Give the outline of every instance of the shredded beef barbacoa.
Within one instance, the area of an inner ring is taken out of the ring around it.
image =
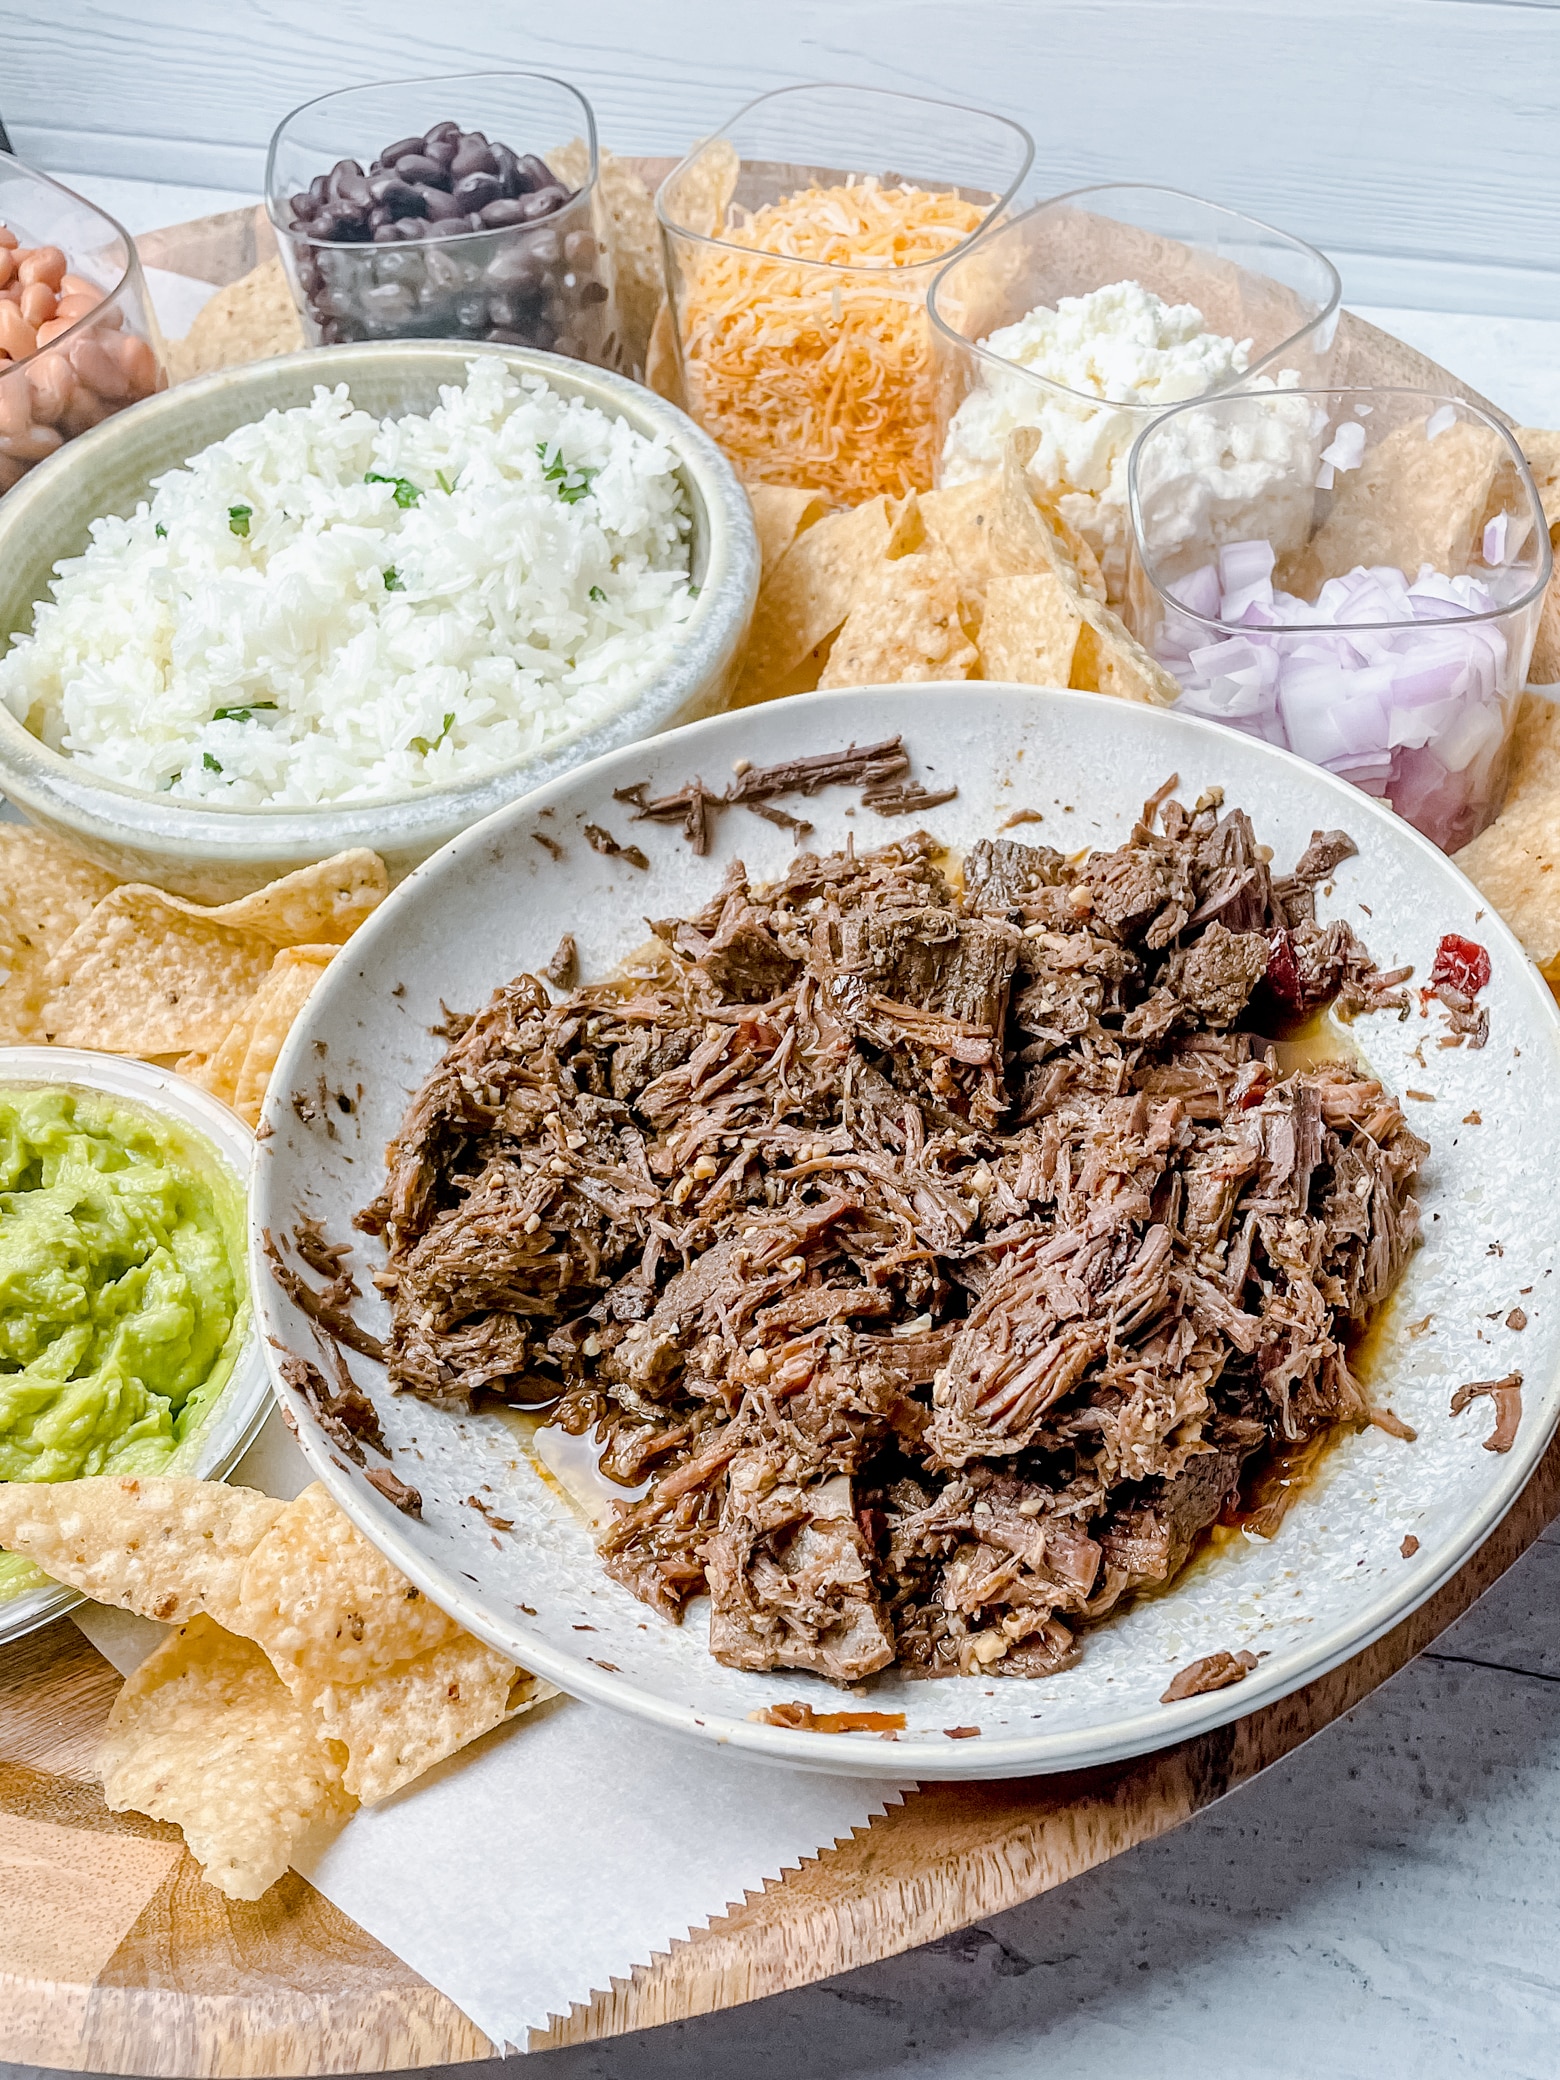
[[[386,1238],[392,1383],[439,1403],[486,1393],[538,1405],[572,1434],[594,1431],[608,1478],[639,1490],[601,1541],[608,1572],[671,1618],[707,1589],[713,1653],[736,1668],[800,1668],[850,1682],[896,1662],[911,1672],[1049,1675],[1075,1656],[1079,1633],[1138,1589],[1173,1577],[1259,1455],[1369,1414],[1345,1348],[1396,1281],[1419,1233],[1413,1180],[1426,1151],[1381,1083],[1347,1059],[1284,1074],[1266,1034],[1330,1001],[1346,1013],[1402,1002],[1345,923],[1317,924],[1312,890],[1354,848],[1342,833],[1318,833],[1293,873],[1276,877],[1243,812],[1154,802],[1126,845],[1079,860],[1001,838],[975,845],[953,879],[924,833],[865,854],[800,855],[779,884],[755,890],[738,864],[697,916],[664,921],[633,975],[552,996],[522,974],[462,1030],[414,1102],[389,1153],[389,1181],[360,1224]]]

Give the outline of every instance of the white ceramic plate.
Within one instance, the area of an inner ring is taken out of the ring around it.
[[[285,1387],[306,1453],[348,1514],[432,1597],[489,1643],[574,1693],[678,1731],[795,1765],[922,1778],[1035,1774],[1120,1758],[1229,1721],[1296,1689],[1390,1629],[1460,1567],[1514,1500],[1556,1426],[1560,1363],[1560,1023],[1552,996],[1513,938],[1449,862],[1389,811],[1315,768],[1218,726],[1084,694],[963,684],[813,695],[714,719],[596,761],[466,832],[401,886],[337,958],[293,1032],[273,1084],[257,1165],[255,1225],[281,1232],[309,1214],[340,1240],[382,1179],[382,1150],[442,1044],[428,1033],[442,1005],[474,1009],[515,972],[542,963],[568,928],[587,976],[601,973],[645,936],[644,914],[681,914],[701,904],[736,854],[757,878],[778,872],[792,850],[788,835],[741,811],[726,812],[707,858],[695,858],[675,827],[632,827],[652,863],[648,874],[594,852],[579,835],[586,821],[630,837],[614,788],[644,778],[665,792],[697,773],[718,788],[739,756],[760,762],[903,733],[924,781],[958,784],[958,799],[925,814],[927,828],[956,848],[992,832],[1016,807],[1038,808],[1045,820],[1016,834],[1067,849],[1121,843],[1146,797],[1174,771],[1185,801],[1219,783],[1287,867],[1317,828],[1344,826],[1359,842],[1320,907],[1357,923],[1382,967],[1408,962],[1425,978],[1442,933],[1459,931],[1489,947],[1489,1046],[1438,1050],[1443,1013],[1360,1020],[1353,1036],[1391,1088],[1434,1093],[1408,1110],[1434,1145],[1421,1186],[1426,1239],[1393,1306],[1372,1389],[1419,1431],[1412,1445],[1372,1430],[1342,1440],[1272,1541],[1226,1545],[1170,1594],[1142,1602],[1088,1637],[1078,1665],[1051,1679],[873,1680],[871,1704],[908,1715],[896,1748],[859,1734],[826,1739],[749,1722],[756,1706],[797,1697],[838,1709],[839,1692],[806,1674],[738,1674],[710,1660],[702,1606],[676,1630],[601,1573],[586,1524],[504,1414],[453,1414],[386,1393],[379,1367],[351,1361],[378,1401],[399,1469],[424,1495],[422,1523],[398,1513],[338,1458]],[[1515,1367],[1526,1375],[1523,1424],[1509,1455],[1487,1453],[1491,1403],[1449,1416],[1453,1388]],[[1172,1674],[1203,1654],[1248,1647],[1265,1658],[1242,1685],[1166,1707],[1158,1701]],[[854,806],[856,791],[830,790],[808,805],[818,847],[881,844],[903,829]],[[254,1266],[261,1327],[293,1350],[312,1351],[306,1324],[276,1288],[257,1249]],[[475,1493],[515,1528],[501,1536],[464,1500]],[[364,1289],[379,1248],[355,1237]],[[974,1725],[980,1739],[948,1740],[942,1729]],[[1503,1320],[1518,1305],[1528,1318],[1519,1334]],[[533,834],[565,846],[556,862]]]
[[[62,1085],[114,1097],[194,1131],[229,1169],[240,1192],[247,1190],[255,1142],[247,1125],[218,1100],[173,1071],[131,1059],[60,1047],[0,1047],[0,1088],[39,1084]],[[210,1480],[226,1476],[258,1434],[271,1405],[269,1378],[251,1319],[226,1386],[205,1413],[200,1426],[179,1447],[164,1470]],[[31,1632],[84,1601],[77,1592],[50,1582],[0,1599],[0,1644]]]

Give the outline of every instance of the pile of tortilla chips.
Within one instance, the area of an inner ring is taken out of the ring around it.
[[[386,895],[389,877],[379,856],[363,849],[344,852],[219,907],[198,904],[146,884],[122,883],[49,832],[0,823],[0,1044],[42,1042],[171,1061],[256,1125],[270,1074],[295,1016],[337,949]]]
[[[1558,567],[1547,590],[1529,677],[1532,684],[1546,685],[1560,681],[1560,431],[1517,429],[1515,435],[1530,468],[1538,491]]]
[[[1560,702],[1530,692],[1524,696],[1513,738],[1509,787],[1500,816],[1454,858],[1519,938],[1526,951],[1551,983],[1560,987]]]
[[[1013,438],[1000,473],[976,482],[892,501],[883,496],[834,513],[814,493],[759,485],[750,488],[763,554],[763,580],[736,700],[741,706],[815,688],[976,678],[1091,690],[1146,703],[1171,705],[1181,691],[1175,679],[1145,651],[1107,604],[1097,563],[1085,542],[1033,496],[1020,436]]]
[[[29,1557],[55,1578],[99,1601],[180,1626],[126,1681],[110,1714],[98,1758],[107,1805],[179,1825],[207,1880],[232,1899],[257,1899],[309,1847],[322,1845],[359,1804],[377,1804],[493,1728],[558,1692],[462,1631],[363,1538],[317,1483],[288,1504],[241,1488],[170,1477],[105,1477],[68,1482],[0,1484],[0,1548]]]

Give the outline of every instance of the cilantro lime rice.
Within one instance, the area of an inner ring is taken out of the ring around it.
[[[32,628],[0,660],[0,697],[32,732],[91,771],[137,788],[231,807],[371,801],[470,778],[533,755],[610,717],[669,662],[696,599],[689,572],[690,517],[672,451],[618,419],[482,356],[428,415],[381,420],[353,407],[346,384],[317,388],[309,406],[267,413],[158,479],[132,517],[96,520],[84,555],[61,563]]]

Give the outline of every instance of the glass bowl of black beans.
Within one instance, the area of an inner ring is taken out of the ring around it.
[[[566,82],[538,73],[506,70],[381,83],[323,95],[291,112],[273,135],[267,170],[267,203],[287,272],[311,343],[323,345],[397,338],[471,339],[532,347],[614,369],[622,359],[610,256],[599,215],[595,121],[589,102]],[[587,147],[589,177],[578,187],[554,174],[546,155],[576,141]]]

